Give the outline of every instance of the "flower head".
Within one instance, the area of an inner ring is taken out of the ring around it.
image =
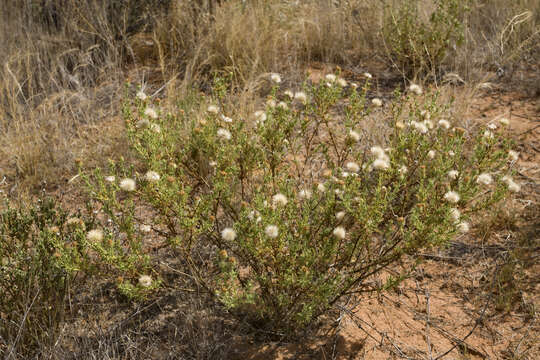
[[[282,101],[278,103],[277,106],[278,107],[282,109],[287,110],[288,108],[288,107],[287,103],[286,103]]]
[[[458,222],[460,218],[461,214],[459,210],[456,208],[451,208],[450,211],[450,215],[452,219],[454,222]]]
[[[222,116],[220,116],[222,120],[223,121],[227,123],[231,123],[233,122],[232,118],[226,116],[222,114],[220,115]]]
[[[269,225],[265,227],[265,234],[270,238],[276,238],[278,235],[279,234],[279,230],[277,226],[275,225]]]
[[[456,170],[450,170],[447,175],[449,178],[454,180],[459,176],[459,172]]]
[[[360,169],[359,165],[357,163],[353,162],[347,162],[346,164],[346,168],[350,171],[354,173],[357,173]]]
[[[390,166],[389,161],[386,159],[377,158],[373,163],[373,168],[377,169],[378,170],[384,170],[389,168]]]
[[[302,189],[301,191],[300,189],[299,195],[300,199],[307,199],[307,200],[311,198],[312,197],[312,193],[311,190],[307,189]]]
[[[150,225],[145,224],[141,224],[139,228],[141,232],[145,233],[149,233],[152,229]]]
[[[215,105],[209,105],[207,109],[208,112],[214,114],[218,114],[219,110],[219,108]]]
[[[342,87],[346,87],[347,85],[347,81],[341,77],[337,79],[337,84]]]
[[[303,92],[296,92],[294,95],[294,99],[304,104],[307,103],[307,95]]]
[[[323,183],[319,183],[317,186],[317,191],[323,193],[321,192],[325,192],[326,190],[326,188],[324,184]]]
[[[338,221],[340,221],[345,217],[346,213],[343,211],[341,211],[337,213],[336,214],[335,216]]]
[[[282,79],[281,81],[281,77],[280,75],[276,73],[272,73],[270,77],[271,81],[277,84],[281,83]]]
[[[150,107],[149,107],[145,109],[144,114],[153,119],[157,119],[158,118],[158,114],[157,114],[156,110]]]
[[[373,100],[371,101],[373,105],[377,107],[381,107],[383,104],[382,100],[378,98],[373,98],[375,99],[371,99]]]
[[[358,142],[360,140],[360,136],[356,131],[352,130],[350,130],[349,133],[349,139],[350,137],[353,141]]]
[[[462,222],[457,225],[458,230],[462,233],[467,233],[470,229],[469,223],[467,222]]]
[[[402,175],[406,174],[408,171],[408,170],[407,166],[403,165],[398,169],[398,172]]]
[[[278,193],[272,197],[272,203],[275,207],[277,205],[281,206],[285,206],[288,203],[288,199],[287,198],[284,194]]]
[[[447,129],[449,129],[451,125],[450,126],[450,122],[444,119],[442,119],[438,121],[438,125],[442,128]]]
[[[157,172],[153,171],[148,171],[145,175],[145,179],[149,182],[156,182],[160,180],[160,176]]]
[[[510,122],[508,118],[504,117],[499,119],[499,123],[504,126],[508,126]]]
[[[87,240],[91,242],[100,242],[103,240],[104,236],[104,234],[102,230],[100,229],[93,229],[89,231],[86,236]]]
[[[135,180],[134,180],[130,178],[125,178],[121,180],[119,184],[120,187],[123,191],[130,192],[135,190],[136,186]]]
[[[423,91],[421,87],[419,85],[412,83],[411,83],[409,87],[409,91],[410,91],[417,95],[422,95]]]
[[[141,275],[138,280],[139,284],[143,287],[147,287],[151,286],[152,282],[152,278],[148,275]]]
[[[346,231],[343,226],[338,226],[333,230],[333,234],[337,239],[341,240],[345,239],[346,235]]]
[[[222,239],[226,241],[233,241],[236,239],[237,235],[236,231],[232,228],[229,227],[222,230],[221,235]]]
[[[363,75],[365,78],[370,79],[372,78],[372,74],[368,73],[369,72],[364,72]]]
[[[430,150],[427,155],[429,159],[434,159],[436,154],[437,153],[433,150]]]
[[[481,173],[477,178],[476,182],[479,184],[487,185],[491,184],[493,180],[491,175],[487,173]]]
[[[276,101],[273,99],[269,99],[266,101],[266,105],[271,108],[277,107],[276,106]]]
[[[292,91],[290,90],[286,90],[285,92],[284,90],[284,94],[291,99],[295,98],[294,97],[294,95]]]
[[[373,155],[378,159],[384,159],[386,156],[385,152],[383,148],[379,146],[372,146],[370,150],[371,154]]]
[[[327,74],[325,77],[325,78],[328,82],[332,82],[331,83],[336,81],[336,75],[332,74]]]
[[[494,136],[493,132],[489,130],[485,130],[484,134],[483,132],[483,137],[485,138],[492,139]]]
[[[451,203],[455,203],[459,202],[460,198],[459,194],[457,192],[453,191],[450,191],[446,193],[445,192],[444,199],[447,201]]]
[[[259,110],[255,112],[254,115],[255,118],[257,123],[261,123],[265,122],[267,118],[267,114],[262,110]]]
[[[144,93],[145,92],[141,90],[137,92],[136,97],[139,99],[143,101],[147,99],[147,95]]]
[[[221,139],[226,140],[230,140],[232,137],[231,133],[228,130],[221,128],[217,130],[217,136]]]
[[[110,175],[112,176],[107,176],[103,179],[107,182],[111,183],[115,182],[116,179],[114,175]]]
[[[514,162],[518,160],[519,158],[519,152],[513,150],[509,150],[508,154],[511,161],[515,161]]]
[[[411,127],[412,125],[415,129],[416,130],[423,134],[427,133],[428,132],[428,128],[424,122],[421,122],[411,121]]]

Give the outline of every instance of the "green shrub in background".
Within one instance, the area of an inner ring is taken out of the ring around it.
[[[429,73],[436,74],[449,52],[463,42],[464,36],[464,27],[463,22],[465,14],[468,10],[468,0],[434,0],[434,9],[423,8],[427,3],[416,0],[400,2],[397,7],[389,6],[385,9],[385,13],[383,29],[383,36],[385,40],[389,57],[393,64],[401,71],[412,78]]]
[[[267,101],[252,115],[228,102],[226,84],[218,80],[212,101],[195,95],[184,98],[175,114],[163,114],[141,91],[135,103],[126,105],[125,112],[129,139],[145,171],[138,173],[130,166],[115,164],[106,183],[98,173],[90,188],[113,221],[135,232],[147,223],[176,250],[191,272],[231,311],[247,319],[259,329],[281,336],[295,336],[316,323],[334,304],[350,294],[380,290],[394,286],[410,269],[396,270],[398,274],[379,286],[367,280],[408,255],[413,256],[423,249],[443,245],[456,234],[468,232],[470,216],[501,200],[509,189],[518,192],[519,186],[510,177],[508,143],[499,135],[500,123],[472,132],[452,126],[435,94],[424,95],[420,86],[412,85],[407,94],[396,93],[396,99],[385,106],[379,99],[368,102],[369,79],[361,88],[331,74],[318,86],[305,85],[302,92],[282,92],[279,87],[281,79],[275,74],[271,77],[275,84]],[[153,215],[138,220],[134,217],[134,202],[150,207]],[[373,108],[385,119],[372,124]]]
[[[85,224],[79,217],[70,217],[51,200],[44,200],[28,210],[9,207],[0,214],[0,352],[15,354],[28,354],[35,346],[53,341],[64,317],[65,300],[72,282],[78,273],[90,271],[86,240]]]

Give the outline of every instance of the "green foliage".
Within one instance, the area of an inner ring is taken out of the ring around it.
[[[461,45],[464,38],[463,18],[468,9],[468,0],[434,0],[434,9],[428,16],[429,9],[421,8],[425,3],[417,0],[401,2],[397,9],[390,5],[386,8],[385,21],[383,28],[383,34],[391,61],[402,71],[411,77],[437,71],[452,48]],[[423,19],[423,15],[427,15],[427,19]]]
[[[85,223],[78,218],[71,218],[50,199],[39,203],[28,210],[17,209],[9,206],[0,216],[0,294],[0,349],[9,347],[17,353],[24,353],[40,343],[53,339],[64,316],[64,304],[71,282],[79,272],[90,271],[85,235]]]
[[[367,126],[373,110],[366,102],[369,80],[361,88],[340,86],[330,78],[330,83],[304,87],[306,103],[299,94],[294,101],[274,86],[263,111],[246,117],[222,90],[210,101],[197,95],[187,96],[178,106],[177,114],[162,114],[145,99],[126,105],[125,110],[129,139],[147,174],[137,174],[129,165],[116,164],[114,170],[123,177],[131,176],[138,183],[133,191],[117,181],[105,185],[98,171],[92,190],[108,215],[121,214],[111,219],[129,234],[137,225],[135,221],[149,223],[176,250],[193,275],[228,308],[251,321],[257,328],[284,336],[294,336],[313,324],[336,303],[349,294],[382,290],[396,285],[411,269],[405,269],[381,288],[374,286],[369,279],[408,255],[413,256],[423,249],[443,245],[455,235],[468,230],[467,218],[501,200],[508,190],[502,175],[508,173],[508,143],[496,132],[471,133],[436,121],[447,115],[436,94],[415,98],[398,93],[388,108],[387,121],[380,125],[379,144]],[[134,201],[150,208],[152,215],[141,219],[134,218]],[[482,173],[491,174],[487,185],[477,181]],[[453,179],[447,175],[452,169],[459,172]],[[220,108],[204,110],[211,104],[219,104]],[[459,199],[453,199],[450,190],[459,193]],[[219,80],[220,89],[227,89]]]

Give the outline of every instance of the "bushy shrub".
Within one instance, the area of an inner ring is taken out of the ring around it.
[[[434,10],[425,8],[426,3],[416,0],[403,2],[396,9],[390,5],[386,8],[385,21],[383,28],[383,34],[390,59],[395,66],[409,76],[414,77],[431,72],[437,72],[451,49],[460,45],[464,37],[463,17],[468,8],[468,0],[434,0]]]
[[[318,85],[304,85],[303,92],[281,92],[279,75],[271,76],[274,85],[267,101],[252,115],[232,103],[223,81],[217,81],[212,100],[196,95],[185,97],[174,114],[161,112],[143,93],[125,108],[127,129],[132,146],[141,161],[142,174],[127,166],[111,169],[122,173],[118,179],[103,186],[103,179],[92,189],[108,214],[121,214],[112,219],[127,228],[136,228],[133,203],[151,207],[153,216],[139,220],[152,225],[152,229],[176,249],[193,274],[230,310],[245,317],[260,329],[286,336],[297,334],[311,325],[346,295],[390,288],[407,274],[407,268],[389,278],[382,288],[367,280],[408,255],[413,256],[423,249],[443,245],[456,234],[468,232],[471,215],[502,199],[510,186],[520,187],[510,178],[508,144],[498,133],[499,125],[491,124],[490,128],[470,131],[452,126],[452,120],[445,120],[447,106],[439,103],[436,94],[424,94],[419,86],[412,86],[406,95],[396,91],[395,100],[385,105],[380,101],[368,101],[369,79],[359,87],[331,74]]]
[[[86,242],[85,223],[79,218],[74,217],[68,218],[67,214],[51,200],[45,200],[27,210],[9,207],[0,214],[0,309],[0,353],[7,351],[13,354],[26,354],[39,344],[53,340],[64,317],[64,303],[72,281],[78,272],[90,270]]]

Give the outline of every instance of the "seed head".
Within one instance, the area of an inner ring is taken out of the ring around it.
[[[343,226],[338,226],[333,230],[333,234],[337,239],[341,240],[345,239],[346,235],[346,231]]]
[[[479,175],[476,182],[479,184],[488,185],[489,185],[492,183],[493,179],[491,175],[487,173],[483,173]]]
[[[357,163],[353,162],[347,162],[346,164],[346,168],[350,171],[354,173],[357,173],[360,169],[359,165]]]
[[[377,107],[381,107],[383,104],[382,100],[378,98],[373,98],[375,99],[371,99],[373,100],[371,101],[373,105]]]
[[[145,175],[145,179],[149,182],[156,182],[160,180],[160,176],[157,172],[153,171],[148,171]]]
[[[233,241],[235,240],[237,236],[236,231],[232,228],[226,228],[222,230],[221,235],[222,239],[226,241]]]
[[[225,140],[230,140],[232,137],[231,133],[228,130],[221,128],[217,130],[217,135],[220,139]]]
[[[103,240],[104,236],[104,234],[102,230],[100,229],[93,229],[89,231],[86,236],[87,240],[91,242],[100,242]]]
[[[158,118],[158,114],[157,114],[156,110],[150,107],[149,107],[145,109],[144,114],[153,119],[157,119]]]
[[[276,73],[272,73],[270,77],[271,81],[277,84],[281,83],[282,79],[281,81],[281,77],[280,75]]]
[[[120,181],[119,186],[122,190],[127,192],[131,192],[135,190],[136,186],[135,180],[134,180],[130,178],[125,178]]]
[[[138,280],[139,284],[143,287],[147,287],[151,286],[152,282],[152,278],[148,275],[141,275]]]
[[[409,87],[409,91],[410,91],[417,95],[422,95],[423,91],[421,87],[419,85],[412,83]]]
[[[272,203],[275,207],[277,205],[281,206],[285,206],[288,202],[288,200],[287,198],[284,194],[278,193],[279,194],[275,194],[272,198]]]
[[[446,193],[445,192],[444,199],[450,203],[455,203],[459,202],[460,198],[459,194],[457,192],[453,191],[450,191]]]

